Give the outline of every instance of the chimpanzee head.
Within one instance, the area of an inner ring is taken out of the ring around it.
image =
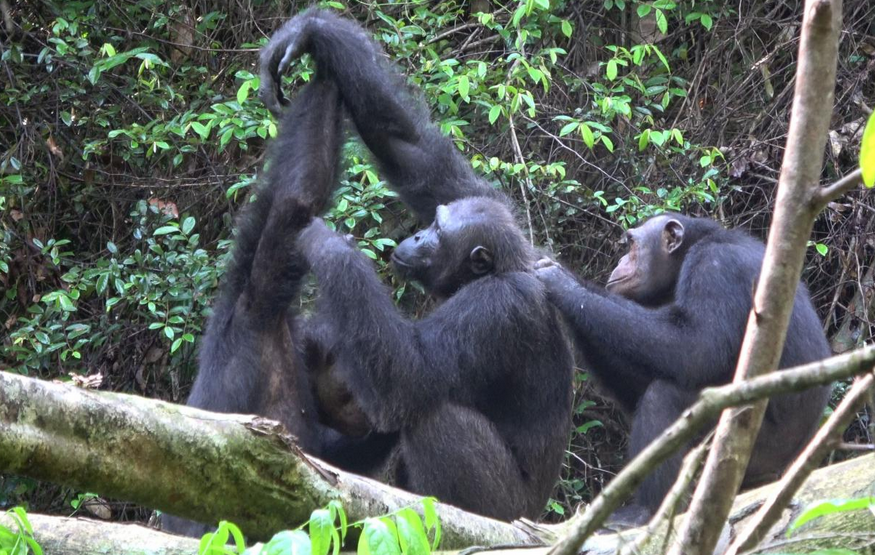
[[[624,239],[630,250],[620,260],[611,275],[607,284],[607,289],[644,305],[655,306],[671,301],[689,243],[685,237],[685,222],[690,220],[684,216],[673,214],[663,214],[649,219],[637,227],[626,231]]]
[[[438,206],[434,222],[426,229],[421,230],[398,245],[391,257],[397,270],[403,277],[419,281],[431,294],[446,299],[464,285],[484,276],[512,271],[526,271],[534,259],[534,251],[528,243],[507,207],[501,202],[483,197],[470,197],[455,201],[447,205]]]

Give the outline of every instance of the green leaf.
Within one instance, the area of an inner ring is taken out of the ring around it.
[[[569,21],[565,20],[563,20],[561,24],[561,30],[564,35],[569,38],[572,36],[572,32],[573,32],[572,26]]]
[[[427,535],[421,519],[417,513],[408,507],[399,511],[395,518],[398,532],[398,537],[401,549],[403,555],[429,555],[430,549]]]
[[[397,539],[395,534],[387,522],[382,519],[369,518],[365,520],[363,533],[358,543],[366,542],[367,552],[370,555],[401,555]]]
[[[240,87],[237,92],[236,97],[238,103],[242,105],[248,97],[249,92],[251,88],[251,81],[245,81]]]
[[[76,308],[73,304],[70,298],[65,294],[61,294],[58,298],[60,305],[62,310],[66,312],[75,312]]]
[[[469,92],[470,84],[467,75],[463,75],[459,77],[458,90],[459,96],[466,101],[470,100],[469,99]]]
[[[328,509],[319,509],[312,512],[309,522],[309,535],[311,543],[311,551],[312,555],[327,555],[331,546],[331,536],[334,529],[333,524],[333,519]]]
[[[581,136],[584,142],[589,149],[593,148],[595,141],[594,134],[591,129],[587,123],[580,123],[580,130]]]
[[[176,352],[181,345],[182,343],[182,338],[178,338],[173,341],[173,342],[171,346],[171,351],[170,349],[171,354]]]
[[[868,119],[862,140],[860,156],[860,165],[862,172],[863,181],[866,187],[871,188],[875,185],[875,111]]]
[[[494,124],[497,120],[501,114],[501,106],[495,104],[490,110],[488,118],[490,124]]]
[[[183,221],[182,226],[182,231],[185,235],[189,235],[193,229],[196,221],[194,217],[189,216]]]
[[[175,335],[173,330],[170,326],[166,326],[163,328],[164,334],[167,338],[171,340],[174,339],[174,335]]]
[[[157,229],[153,232],[153,236],[161,236],[173,233],[179,233],[179,228],[175,226],[162,226]]]
[[[699,20],[702,25],[709,31],[712,29],[713,24],[713,20],[711,16],[706,14],[703,14]]]
[[[637,8],[637,15],[641,18],[645,17],[652,11],[652,6],[648,4],[639,4]]]
[[[432,549],[435,550],[439,548],[441,537],[441,524],[436,509],[436,500],[432,497],[422,498],[423,512],[425,519],[425,525],[428,530],[434,530],[434,534],[432,544]]]
[[[826,515],[853,511],[860,510],[875,506],[875,497],[863,497],[849,500],[829,500],[817,503],[807,509],[792,523],[787,532],[787,538],[794,531],[803,525],[808,522]]]
[[[339,518],[340,524],[341,541],[344,541],[346,537],[348,525],[347,516],[341,503],[336,500],[331,500],[328,505],[329,510],[332,514],[332,521],[335,521],[335,515]]]
[[[826,256],[829,250],[828,246],[822,243],[815,243],[815,248],[820,255],[822,256]]]
[[[606,73],[606,77],[610,80],[614,80],[617,76],[617,64],[616,60],[612,59],[607,62]]]
[[[667,18],[662,10],[657,9],[655,12],[655,17],[657,26],[662,34],[667,34],[668,26]]]
[[[96,284],[96,292],[101,296],[106,290],[108,285],[109,277],[108,273],[102,273],[98,278]]]
[[[559,136],[564,136],[574,131],[580,124],[580,122],[572,121],[562,127],[560,131]]]
[[[606,135],[602,135],[600,138],[601,141],[608,150],[609,152],[613,153],[614,151],[614,145],[612,141]]]
[[[260,555],[312,555],[311,542],[309,536],[301,530],[283,531],[274,535],[268,543],[263,546]]]
[[[639,137],[638,147],[639,151],[643,151],[649,143],[650,137],[650,130],[644,130]]]

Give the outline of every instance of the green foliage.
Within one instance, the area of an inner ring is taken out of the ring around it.
[[[875,112],[869,116],[862,139],[860,157],[860,166],[862,170],[863,180],[866,186],[870,188],[875,187]]]
[[[816,503],[809,507],[801,514],[797,518],[790,526],[787,531],[788,537],[796,530],[808,522],[827,515],[859,510],[868,509],[875,515],[875,497],[863,497],[859,498],[846,500],[829,500]]]
[[[216,532],[205,534],[201,540],[198,555],[285,555],[289,553],[299,555],[339,555],[350,526],[360,529],[357,551],[361,555],[428,555],[439,546],[441,531],[433,498],[423,498],[422,503],[424,519],[409,506],[387,515],[349,524],[344,510],[338,501],[331,501],[326,508],[313,511],[308,522],[296,529],[278,532],[266,544],[258,543],[245,550],[242,533],[234,524],[224,521],[220,523]],[[230,538],[234,539],[234,545],[227,545]]]
[[[216,531],[207,533],[201,538],[198,550],[198,555],[226,555],[239,554],[245,552],[245,541],[241,530],[233,523],[226,521],[221,521]],[[233,547],[228,544],[230,539],[233,539]]]
[[[43,555],[43,550],[33,537],[33,530],[26,513],[24,509],[20,507],[15,507],[5,512],[12,519],[16,526],[14,530],[0,524],[0,555],[27,555],[31,553],[35,555]]]

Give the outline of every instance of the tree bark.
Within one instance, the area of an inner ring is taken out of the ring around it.
[[[130,395],[96,392],[0,372],[0,471],[68,485],[106,497],[124,499],[204,522],[233,521],[252,539],[266,539],[278,531],[293,528],[309,519],[311,511],[339,499],[352,521],[389,513],[405,506],[420,507],[420,497],[362,477],[343,472],[299,451],[290,435],[276,422],[253,416],[218,414]],[[524,523],[509,524],[471,514],[442,503],[437,507],[443,527],[443,545],[449,549],[472,545],[541,544],[540,534],[551,540],[550,532]]]
[[[775,211],[761,273],[741,350],[735,378],[738,382],[770,372],[777,368],[783,348],[787,328],[804,261],[805,249],[815,218],[825,204],[819,181],[832,111],[842,7],[842,0],[805,0],[792,115],[779,183]],[[694,494],[689,513],[669,553],[673,555],[709,555],[713,551],[735,495],[741,484],[766,407],[766,402],[758,402],[752,406],[725,412],[718,425],[714,448],[710,454],[701,480]]]

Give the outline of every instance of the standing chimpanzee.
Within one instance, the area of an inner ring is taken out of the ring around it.
[[[274,112],[283,104],[280,76],[291,61],[307,52],[315,59],[318,73],[332,78],[358,131],[399,195],[422,219],[434,223],[399,245],[392,258],[400,272],[421,282],[442,304],[416,322],[400,314],[369,260],[318,220],[302,233],[297,243],[318,279],[320,290],[316,319],[333,333],[332,353],[337,368],[376,430],[401,433],[393,484],[489,516],[505,519],[539,515],[557,478],[566,443],[571,409],[572,358],[557,314],[532,269],[537,256],[514,219],[503,196],[478,179],[454,145],[430,123],[425,105],[409,95],[400,76],[386,67],[381,50],[358,25],[325,11],[309,10],[288,21],[262,51],[261,95]]]
[[[763,243],[741,232],[727,230],[712,220],[664,213],[625,233],[630,249],[611,274],[606,290],[580,280],[548,259],[538,262],[538,276],[550,290],[550,298],[565,316],[589,368],[628,411],[634,412],[629,456],[635,456],[682,414],[704,387],[732,381],[764,254]],[[822,387],[771,399],[744,481],[749,486],[775,479],[811,437],[823,413],[831,388]],[[786,368],[830,357],[831,353],[805,286],[800,282],[779,367]],[[683,453],[664,463],[647,478],[636,493],[635,504],[620,510],[614,520],[639,523],[654,512],[676,478]]]

